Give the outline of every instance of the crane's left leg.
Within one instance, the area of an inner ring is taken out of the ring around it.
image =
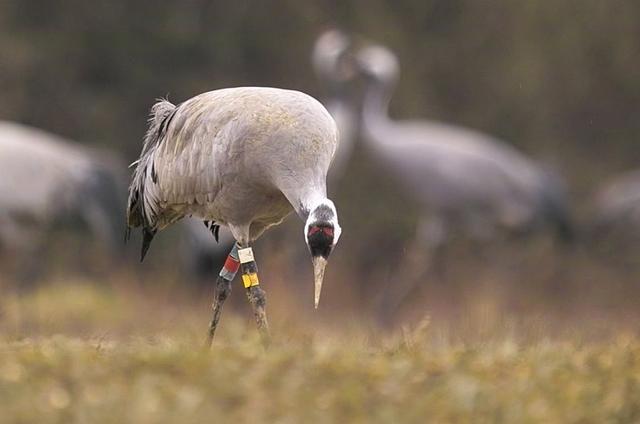
[[[261,337],[264,345],[268,346],[270,342],[270,335],[268,323],[266,315],[266,295],[264,290],[260,287],[257,272],[257,267],[251,246],[244,248],[239,248],[238,253],[242,269],[242,279],[248,299],[252,307]]]
[[[212,306],[212,319],[210,323],[207,341],[207,347],[211,346],[215,332],[219,322],[222,311],[223,304],[230,294],[231,292],[231,283],[237,272],[240,265],[238,257],[238,244],[236,243],[233,247],[228,256],[223,267],[218,276],[214,294],[214,300]]]

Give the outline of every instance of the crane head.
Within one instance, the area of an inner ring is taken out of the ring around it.
[[[341,232],[341,228],[338,223],[335,206],[331,200],[326,199],[311,210],[307,219],[305,227],[305,239],[312,257],[314,272],[315,294],[314,299],[316,308],[318,307],[325,269],[328,259],[340,236]]]
[[[397,58],[393,52],[387,48],[380,45],[370,45],[359,50],[356,57],[356,63],[362,75],[385,84],[393,84],[397,80],[399,73],[399,63]]]
[[[318,38],[315,44],[312,55],[312,61],[313,67],[318,77],[325,81],[336,84],[346,82],[352,79],[356,75],[347,57],[350,53],[350,48],[352,43],[350,37],[343,32],[337,29],[330,29],[321,34]]]

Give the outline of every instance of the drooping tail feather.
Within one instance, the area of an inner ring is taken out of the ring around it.
[[[144,139],[142,151],[139,159],[130,166],[135,166],[129,191],[127,214],[127,225],[128,229],[142,226],[144,237],[141,255],[142,261],[157,230],[157,207],[155,199],[151,199],[145,186],[149,183],[148,176],[150,176],[152,181],[156,179],[153,161],[154,153],[164,136],[177,108],[174,104],[164,99],[159,99],[151,108],[149,119],[149,126]]]

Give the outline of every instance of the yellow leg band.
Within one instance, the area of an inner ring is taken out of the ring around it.
[[[254,286],[258,286],[259,284],[259,280],[257,274],[258,273],[252,273],[248,274],[243,274],[242,276],[242,280],[245,288],[248,288]]]

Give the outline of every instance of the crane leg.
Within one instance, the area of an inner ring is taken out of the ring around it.
[[[266,292],[260,287],[257,272],[257,267],[251,247],[247,247],[238,250],[242,271],[242,278],[243,282],[250,305],[251,304],[261,337],[263,345],[268,346],[270,343],[270,335],[266,312]]]
[[[432,216],[422,222],[418,229],[418,237],[413,241],[399,268],[407,268],[409,272],[404,275],[399,275],[394,284],[392,289],[382,292],[378,301],[379,321],[386,326],[390,326],[397,317],[402,305],[414,295],[422,286],[421,282],[427,275],[433,272],[438,279],[443,280],[445,268],[444,256],[448,231],[447,221],[438,216]]]
[[[235,243],[227,258],[224,265],[217,278],[215,287],[213,304],[212,305],[212,318],[209,327],[207,342],[206,346],[210,348],[222,312],[222,308],[225,301],[231,293],[231,283],[240,266],[238,255],[238,245]]]

